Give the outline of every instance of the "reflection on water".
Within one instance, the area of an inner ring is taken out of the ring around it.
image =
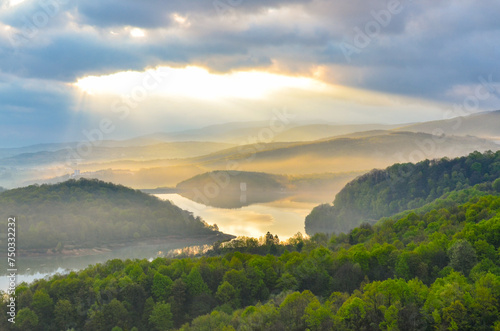
[[[273,234],[277,234],[281,240],[287,239],[298,232],[305,233],[304,228],[304,222],[305,218],[309,213],[318,203],[305,200],[301,201],[295,197],[287,197],[269,202],[258,203],[233,209],[208,206],[198,203],[176,194],[157,194],[156,196],[164,200],[169,200],[181,208],[191,211],[195,216],[199,216],[205,220],[208,224],[217,224],[221,232],[239,236],[247,236],[260,237],[269,231]],[[239,202],[239,194],[237,199]]]
[[[189,246],[211,244],[205,239],[198,239],[182,240],[172,239],[160,244],[147,244],[124,247],[93,255],[75,256],[43,256],[29,257],[18,255],[16,262],[18,271],[17,276],[17,285],[24,281],[29,282],[59,273],[67,273],[72,270],[81,270],[92,264],[101,263],[111,259],[151,259],[168,254],[170,251]],[[0,276],[0,290],[6,290],[8,286],[8,276],[4,268]]]
[[[282,191],[278,192],[261,190],[232,190],[226,189],[213,197],[201,196],[197,193],[200,191],[188,190],[179,191],[179,195],[189,199],[203,204],[204,205],[220,208],[229,209],[239,208],[256,204],[264,203],[284,199],[291,196],[292,192]],[[161,194],[157,194],[158,197]]]
[[[154,194],[162,200],[170,200],[179,207],[185,209],[202,218],[209,224],[217,224],[222,232],[238,236],[245,236],[260,237],[269,231],[273,234],[277,234],[281,240],[285,240],[298,232],[304,233],[304,219],[318,203],[331,201],[334,197],[288,196],[282,192],[258,196],[250,192],[246,192],[245,200],[241,198],[240,193],[228,201],[224,208],[203,205],[176,194]],[[66,273],[72,270],[81,270],[92,264],[102,263],[110,259],[150,259],[159,256],[164,256],[166,252],[190,246],[212,244],[205,239],[191,239],[187,240],[170,240],[164,243],[124,247],[93,255],[79,256],[48,256],[28,257],[18,256],[17,263],[18,270],[17,285],[24,281],[28,282],[58,273]],[[0,276],[0,290],[6,290],[8,286],[8,277],[5,271]]]

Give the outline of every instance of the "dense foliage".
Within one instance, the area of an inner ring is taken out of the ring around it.
[[[500,150],[495,153],[489,152],[482,153],[474,152],[467,156],[453,159],[427,160],[414,164],[396,164],[384,170],[374,170],[350,182],[337,194],[333,206],[326,204],[317,207],[306,217],[306,232],[310,235],[323,232],[332,233],[346,232],[365,221],[373,222],[379,219],[405,210],[417,208],[430,202],[448,192],[473,186],[479,183],[492,182],[500,177]]]
[[[0,313],[0,329],[5,330],[139,330],[168,330],[174,328],[188,330],[400,330],[500,330],[500,199],[498,195],[484,195],[485,190],[469,189],[428,206],[429,211],[408,212],[403,216],[393,217],[375,225],[363,224],[346,234],[332,235],[318,234],[307,240],[298,235],[290,239],[284,247],[277,242],[277,237],[267,234],[260,242],[246,238],[214,249],[225,255],[195,258],[124,261],[113,260],[80,271],[18,287],[16,294],[18,313],[15,326],[7,322],[5,312]],[[467,203],[454,203],[453,199],[462,195],[473,196]],[[248,245],[247,251],[260,250],[268,255],[241,253]]]
[[[92,247],[109,244],[118,241],[128,241],[174,235],[180,236],[207,235],[219,233],[204,223],[201,219],[193,217],[192,214],[179,208],[168,201],[164,201],[136,190],[96,180],[81,179],[68,181],[54,185],[35,185],[6,191],[0,194],[0,216],[5,220],[12,215],[17,217],[17,236],[18,246],[30,250],[41,250],[54,249],[61,250],[65,247]]]

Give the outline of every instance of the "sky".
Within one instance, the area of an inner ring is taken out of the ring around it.
[[[496,0],[419,1],[415,0],[364,1],[316,0],[150,0],[146,1],[118,0],[95,1],[71,0],[0,0],[0,148],[40,143],[85,140],[88,132],[100,131],[105,139],[123,139],[155,132],[176,131],[233,121],[267,121],[277,109],[285,109],[294,115],[294,120],[339,123],[404,123],[439,119],[499,109],[500,55],[500,2]]]

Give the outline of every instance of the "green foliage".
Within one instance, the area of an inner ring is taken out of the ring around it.
[[[465,240],[459,240],[450,247],[449,251],[450,265],[454,270],[462,272],[464,275],[468,275],[470,270],[475,266],[477,262],[477,258],[475,250],[469,242]]]
[[[29,284],[20,284],[15,294],[20,308],[15,326],[0,318],[0,330],[56,330],[70,328],[77,330],[110,330],[116,327],[126,330],[164,330],[178,328],[182,330],[454,330],[491,330],[500,326],[500,197],[493,195],[474,195],[467,201],[462,201],[469,193],[454,192],[447,198],[384,220],[372,225],[365,224],[345,234],[316,236],[308,238],[297,235],[280,244],[273,235],[267,234],[259,240],[240,239],[224,248],[222,244],[208,255],[195,258],[142,260],[131,261],[111,260],[68,275],[58,275]],[[1,315],[6,316],[7,306],[2,304]],[[275,255],[269,254],[270,247],[275,247]],[[255,248],[260,254],[248,253]]]
[[[82,179],[68,181],[54,185],[33,185],[28,187],[10,190],[0,193],[0,215],[5,219],[10,216],[1,212],[18,211],[17,220],[17,241],[23,249],[40,250],[45,252],[49,249],[59,252],[66,248],[83,247],[91,248],[117,242],[130,242],[152,237],[161,237],[173,235],[208,235],[216,233],[198,218],[167,201],[162,201],[155,197],[126,187],[96,180]]]
[[[62,330],[66,330],[76,326],[77,323],[76,318],[77,317],[76,310],[69,300],[62,299],[57,302],[54,311],[54,315],[55,319],[54,321],[58,328]]]
[[[39,321],[37,314],[34,312],[29,308],[23,308],[18,311],[16,318],[16,324],[17,329],[22,330],[34,330],[37,328]]]
[[[450,192],[483,183],[489,184],[479,189],[494,190],[499,193],[500,161],[500,150],[495,153],[490,151],[483,153],[475,152],[466,157],[457,158],[452,160],[444,159],[431,161],[427,160],[414,164],[396,164],[383,170],[374,170],[369,173],[359,177],[349,183],[337,194],[333,206],[326,204],[316,207],[306,218],[306,232],[311,235],[320,232],[334,233],[347,232],[365,221],[373,222],[383,217],[387,217],[409,209],[414,209],[425,205]]]
[[[155,305],[151,314],[149,318],[149,321],[154,328],[154,330],[162,331],[171,329],[173,326],[171,308],[170,304],[166,304],[162,302],[160,302]]]
[[[236,306],[238,305],[236,300],[237,300],[238,293],[237,291],[229,282],[225,281],[218,288],[216,294],[216,298],[221,304],[228,303],[232,305]]]
[[[198,269],[199,268],[192,268],[189,274],[186,279],[186,283],[187,289],[188,294],[193,297],[206,293],[209,293],[210,291],[207,285],[204,281]]]
[[[493,188],[498,192],[500,192],[500,178],[497,178],[493,183]]]
[[[280,318],[283,322],[287,330],[304,330],[306,326],[306,322],[303,317],[307,307],[309,306],[312,301],[317,300],[313,294],[309,291],[305,291],[301,293],[295,292],[287,296],[283,302],[280,306],[279,313]]]
[[[157,301],[165,301],[170,296],[172,289],[173,282],[170,278],[170,277],[163,275],[158,272],[157,271],[154,275],[152,289],[152,293],[154,297]]]

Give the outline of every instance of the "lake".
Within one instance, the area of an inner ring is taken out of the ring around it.
[[[284,240],[294,235],[298,232],[305,233],[304,226],[305,218],[318,203],[309,201],[298,196],[287,197],[269,202],[262,202],[237,208],[220,208],[211,206],[207,206],[193,201],[178,194],[154,194],[159,198],[163,200],[169,200],[181,208],[193,212],[194,216],[199,216],[209,224],[217,224],[220,231],[237,236],[249,236],[257,238],[264,235],[268,231]]]
[[[169,200],[181,208],[192,212],[195,216],[199,216],[209,224],[217,224],[221,232],[238,236],[250,236],[258,238],[268,232],[278,236],[281,240],[285,240],[299,232],[304,233],[304,219],[319,202],[314,201],[329,201],[323,197],[275,195],[266,202],[260,202],[233,208],[222,208],[200,204],[178,194],[154,194],[162,200]],[[160,256],[164,256],[170,251],[190,246],[208,244],[202,240],[180,240],[153,245],[147,244],[117,248],[111,251],[93,255],[77,256],[44,256],[28,257],[18,256],[17,263],[18,272],[17,277],[17,285],[24,281],[28,282],[58,273],[66,273],[71,270],[81,270],[91,264],[102,263],[110,259],[153,259]],[[0,289],[6,290],[8,286],[8,277],[4,272],[0,277]]]
[[[116,248],[109,251],[91,255],[73,256],[56,255],[48,256],[23,256],[18,254],[16,261],[17,273],[17,285],[24,281],[28,282],[59,273],[66,273],[72,270],[81,270],[92,264],[103,263],[111,259],[152,259],[167,255],[169,252],[186,247],[210,244],[206,240],[200,239],[189,239],[177,240],[173,239],[164,243],[158,244],[141,244]],[[8,286],[8,278],[5,269],[0,276],[0,290],[5,290]]]

